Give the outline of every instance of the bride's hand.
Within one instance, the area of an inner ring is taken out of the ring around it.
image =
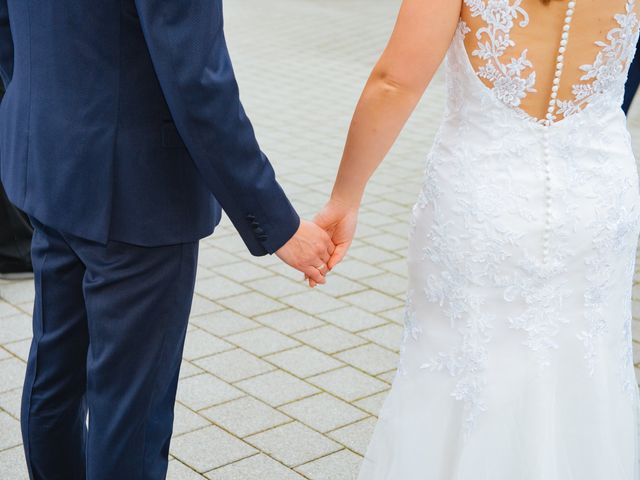
[[[327,264],[329,271],[342,261],[352,243],[356,231],[359,207],[359,205],[351,205],[332,198],[316,216],[313,221],[326,231],[334,244],[335,248]]]

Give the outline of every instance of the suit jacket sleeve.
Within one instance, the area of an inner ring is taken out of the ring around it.
[[[135,0],[143,31],[154,66],[177,129],[208,186],[234,224],[252,254],[259,255],[275,252],[291,238],[299,227],[300,220],[275,178],[275,174],[268,160],[260,149],[251,124],[240,102],[238,88],[226,44],[223,29],[222,0]]]
[[[4,85],[5,89],[11,79],[13,70],[13,45],[9,23],[7,0],[0,0],[0,82]]]

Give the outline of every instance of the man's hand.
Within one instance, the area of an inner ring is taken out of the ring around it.
[[[296,269],[302,272],[316,284],[326,284],[325,276],[329,270],[328,263],[335,248],[328,234],[321,228],[312,222],[302,221],[298,230],[294,236],[282,247],[275,254],[286,263]]]
[[[335,248],[328,262],[328,267],[331,271],[336,265],[342,261],[352,243],[356,231],[359,207],[356,205],[349,205],[332,198],[327,204],[315,217],[314,222],[328,233]]]

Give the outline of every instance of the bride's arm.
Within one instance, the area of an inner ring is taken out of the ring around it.
[[[459,18],[462,0],[404,0],[391,39],[368,80],[354,114],[341,163],[330,201],[322,212],[317,216],[316,221],[333,235],[335,243],[338,247],[329,266],[333,267],[343,258],[355,232],[357,213],[367,182],[391,148],[444,58],[456,30]]]

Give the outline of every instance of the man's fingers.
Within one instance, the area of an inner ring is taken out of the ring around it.
[[[310,279],[314,281],[318,284],[325,284],[326,280],[320,271],[315,267],[309,266],[311,267],[306,267],[302,270]]]

